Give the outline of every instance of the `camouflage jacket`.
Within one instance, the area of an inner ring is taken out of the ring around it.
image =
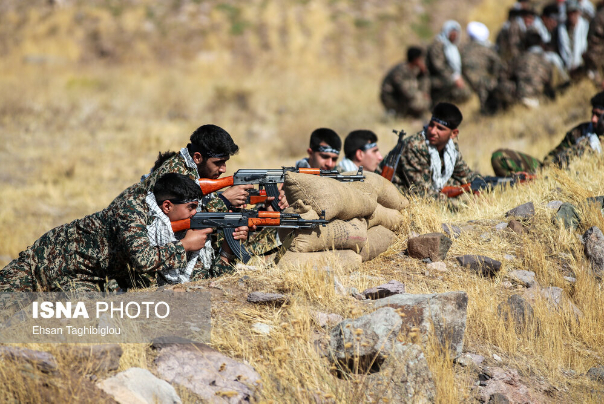
[[[438,40],[434,40],[427,50],[426,64],[429,71],[431,84],[432,89],[437,88],[446,88],[454,86],[454,72],[448,63],[445,54],[445,48],[443,43]]]
[[[147,235],[147,227],[154,220],[144,198],[131,198],[112,203],[107,209],[52,229],[36,241],[0,272],[0,289],[16,291],[50,291],[78,289],[97,290],[106,290],[108,281],[115,282],[122,288],[145,287],[154,284],[156,271],[185,267],[187,263],[187,255],[181,241],[169,243],[162,246],[152,246]],[[212,269],[205,269],[201,263],[194,270],[191,280],[213,276]]]
[[[604,70],[604,8],[601,8],[591,22],[587,38],[588,46],[587,50],[583,57],[588,68],[594,70]]]
[[[393,110],[402,114],[406,113],[409,109],[415,112],[427,111],[430,106],[430,79],[428,73],[424,73],[417,67],[413,66],[408,63],[400,63],[392,68],[388,73],[384,79],[381,86],[381,99],[386,109]]]
[[[441,193],[432,187],[432,175],[430,167],[430,156],[423,131],[405,139],[401,155],[394,178],[392,182],[403,191],[409,191],[424,196],[430,196],[436,198],[440,198]],[[456,142],[455,147],[457,151],[457,158],[452,176],[445,185],[449,186],[462,185],[471,181],[479,175],[472,171],[463,159]]]
[[[473,89],[478,92],[483,88],[490,90],[496,87],[498,78],[504,73],[504,66],[496,52],[490,47],[476,41],[470,41],[463,46],[460,50],[462,60],[463,74],[465,78]]]
[[[553,78],[553,68],[552,63],[548,62],[542,49],[531,48],[520,55],[510,64],[511,78],[516,84],[517,99],[528,98],[538,98],[544,95],[547,91],[551,90]]]
[[[188,167],[185,160],[180,153],[178,153],[166,161],[157,169],[153,171],[139,182],[131,186],[122,192],[112,203],[112,204],[121,202],[123,200],[136,199],[142,196],[146,196],[148,192],[152,192],[157,179],[168,173],[177,173],[189,176],[191,179],[196,180],[199,176],[196,168]],[[225,203],[213,193],[206,196],[202,201],[203,211],[214,212],[227,212],[228,210]]]
[[[523,49],[523,45],[525,34],[517,19],[514,18],[507,22],[497,35],[496,42],[498,53],[503,61],[510,61],[520,55]]]
[[[569,164],[571,160],[593,150],[588,140],[585,136],[589,133],[594,133],[593,124],[590,122],[586,122],[576,126],[567,133],[561,143],[544,158],[544,164],[555,164],[562,167]],[[602,142],[602,136],[600,136],[600,142]]]

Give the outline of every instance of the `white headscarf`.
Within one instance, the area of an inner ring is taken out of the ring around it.
[[[437,37],[438,40],[444,44],[444,51],[447,62],[454,72],[452,79],[455,80],[461,76],[462,66],[461,57],[457,45],[459,43],[461,35],[461,26],[457,21],[451,20],[447,20],[443,25],[441,32]],[[457,31],[458,35],[455,43],[450,42],[449,36],[452,31]]]
[[[573,43],[571,44],[569,35],[566,24],[558,24],[559,36],[559,41],[560,55],[564,62],[567,69],[571,70],[580,66],[583,64],[582,54],[587,50],[587,37],[589,29],[589,24],[583,17],[579,17],[577,24],[574,28]]]
[[[147,235],[152,246],[162,246],[166,244],[177,240],[171,226],[170,220],[157,204],[154,194],[149,192],[146,198],[146,202],[149,208],[149,214],[155,219],[147,228]],[[209,236],[203,249],[192,252],[185,268],[174,268],[158,272],[164,279],[173,284],[189,282],[193,269],[200,258],[206,270],[210,268],[214,259],[214,251]]]
[[[591,147],[595,152],[602,153],[601,144],[599,137],[595,132],[595,129],[592,122],[588,126],[584,131],[583,135],[576,140],[577,144],[586,137]]]
[[[490,33],[488,27],[484,24],[480,22],[475,21],[471,21],[467,26],[466,30],[469,36],[473,41],[477,42],[486,46],[490,45],[489,41],[489,37]]]

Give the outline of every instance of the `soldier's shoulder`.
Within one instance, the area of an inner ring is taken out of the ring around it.
[[[425,138],[423,132],[424,131],[421,131],[407,137],[404,142],[404,149],[427,149],[427,147],[425,143]]]

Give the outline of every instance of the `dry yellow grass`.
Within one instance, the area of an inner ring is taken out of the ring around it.
[[[294,11],[271,4],[263,11],[270,43],[279,44],[282,21],[293,21],[283,59],[276,44],[248,70],[235,64],[241,59],[217,51],[229,41],[218,36],[207,38],[215,52],[187,62],[104,65],[61,63],[38,66],[21,63],[22,53],[0,60],[0,201],[0,267],[6,264],[42,234],[53,227],[101,209],[151,167],[158,151],[183,148],[191,132],[201,124],[215,123],[230,131],[242,151],[229,162],[229,173],[239,168],[288,166],[304,154],[310,132],[320,126],[332,127],[343,135],[354,129],[367,128],[377,132],[382,150],[389,150],[397,140],[390,130],[404,128],[409,134],[421,129],[421,121],[385,120],[377,100],[378,83],[388,64],[398,60],[393,41],[385,36],[383,55],[372,62],[353,52],[345,64],[318,58],[317,51],[329,36],[332,22],[322,2],[309,2],[306,23],[315,27],[309,35]],[[583,375],[590,367],[604,362],[604,296],[600,285],[589,272],[577,234],[554,226],[544,203],[555,199],[578,203],[586,197],[604,194],[604,158],[589,157],[575,163],[567,171],[547,170],[535,183],[467,200],[465,206],[453,214],[434,202],[416,199],[404,213],[406,220],[395,245],[378,259],[366,264],[353,276],[334,263],[330,266],[345,286],[361,290],[392,278],[405,283],[412,294],[464,290],[470,295],[465,349],[484,355],[491,366],[493,352],[502,357],[504,366],[516,367],[529,385],[540,378],[553,387],[548,400],[559,402],[599,402],[598,387]],[[336,295],[329,280],[309,268],[276,269],[262,266],[258,272],[239,272],[216,281],[225,291],[223,303],[214,309],[213,346],[228,355],[248,361],[263,377],[263,402],[313,402],[317,398],[341,403],[358,401],[367,387],[362,377],[351,381],[339,380],[314,348],[314,341],[326,335],[313,321],[312,311],[320,310],[357,318],[367,310],[356,301]],[[595,89],[583,81],[555,101],[532,111],[519,106],[495,118],[480,117],[476,99],[462,107],[465,117],[459,140],[462,153],[473,168],[490,175],[490,153],[501,146],[519,149],[541,158],[558,143],[566,130],[590,117],[588,101]],[[518,334],[497,315],[497,305],[519,290],[504,288],[507,272],[513,269],[533,270],[542,286],[561,286],[584,315],[578,322],[569,311],[553,312],[542,300],[535,303],[535,314],[541,324],[539,334]],[[441,223],[463,223],[475,219],[474,229],[455,240],[447,259],[448,273],[427,273],[424,263],[400,257],[410,233],[440,231]],[[456,366],[431,345],[425,350],[437,384],[439,402],[470,401],[476,374]],[[504,220],[505,211],[532,200],[537,212],[527,236],[495,231],[492,225]],[[505,262],[501,274],[492,280],[478,277],[454,266],[453,257],[463,254],[483,254]],[[18,401],[44,402],[45,394],[7,367],[0,369],[4,398],[15,395]],[[283,308],[256,308],[245,305],[245,294],[251,290],[281,291],[293,299]],[[151,368],[146,345],[125,344],[120,370],[135,366]],[[487,21],[493,32],[501,21],[500,2],[484,1],[469,17],[498,14]],[[604,226],[601,212],[582,206],[584,218],[579,233],[593,225]],[[270,338],[251,333],[250,327],[255,321],[275,326]],[[80,57],[76,48],[54,45],[50,51]],[[563,279],[562,266],[576,275],[574,287]],[[69,399],[74,390],[55,389],[52,396]],[[41,46],[31,39],[22,52],[38,52]],[[244,288],[237,282],[244,274],[251,277]],[[53,346],[29,345],[33,349],[53,351]],[[53,21],[33,14],[32,22]],[[146,52],[145,44],[136,44],[139,54]],[[503,260],[505,254],[515,255],[514,261]],[[252,50],[261,45],[251,41]],[[132,13],[132,22],[141,16]]]

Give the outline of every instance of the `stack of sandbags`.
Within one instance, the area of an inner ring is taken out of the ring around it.
[[[285,240],[283,248],[287,250],[280,260],[278,264],[304,264],[309,261],[315,264],[336,259],[344,266],[349,267],[359,266],[361,262],[372,259],[387,249],[392,243],[395,236],[393,232],[400,226],[403,218],[399,211],[410,203],[389,181],[374,173],[365,173],[365,182],[340,182],[333,179],[304,174],[288,173],[283,188],[287,198],[291,205],[287,212],[297,213],[306,219],[317,219],[319,213],[325,211],[325,218],[331,222],[325,227],[295,230],[287,237],[283,231],[279,232],[281,240]]]

